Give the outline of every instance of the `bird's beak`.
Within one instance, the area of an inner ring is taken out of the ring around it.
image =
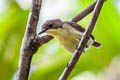
[[[47,31],[47,29],[45,29],[40,32],[39,32],[38,36],[39,35]]]

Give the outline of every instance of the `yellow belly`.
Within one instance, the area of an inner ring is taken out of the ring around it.
[[[75,53],[74,52],[78,45],[80,41],[81,37],[82,36],[78,36],[76,35],[77,36],[73,35],[75,36],[72,35],[65,38],[61,38],[57,37],[56,38],[58,41],[62,46],[62,47],[71,53]],[[84,48],[87,48],[92,44],[93,40],[92,41],[91,37],[87,44],[87,47]],[[79,37],[79,40],[78,38]]]
[[[58,37],[55,38],[58,40],[58,41],[63,47],[64,48],[71,53],[73,53],[74,52],[76,48],[79,43],[79,40],[75,39],[77,38],[71,37],[67,37],[63,39],[62,37],[62,39]]]
[[[56,38],[56,39],[62,46],[64,48],[71,53],[73,53],[75,51],[76,47],[79,43],[80,40],[78,39],[81,39],[82,34],[81,36],[80,33],[75,31],[71,29],[68,29],[68,26],[66,30],[66,28],[54,30],[55,29],[51,30],[50,30],[46,32],[47,34],[51,35]]]

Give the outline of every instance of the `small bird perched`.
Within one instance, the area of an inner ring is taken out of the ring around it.
[[[42,26],[42,30],[39,34],[45,33],[54,37],[58,40],[58,41],[63,47],[64,48],[70,52],[71,53],[73,53],[78,45],[82,37],[84,32],[85,32],[85,29],[78,24],[77,24],[73,22],[66,21],[62,21],[59,19],[55,19],[53,20],[49,20],[45,22]],[[98,49],[101,45],[100,43],[96,42],[92,34],[91,35],[91,36],[85,48],[87,48],[91,45],[97,47]]]

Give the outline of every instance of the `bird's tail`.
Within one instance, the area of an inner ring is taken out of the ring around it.
[[[100,48],[101,46],[101,44],[95,41],[94,41],[92,45],[97,48]]]

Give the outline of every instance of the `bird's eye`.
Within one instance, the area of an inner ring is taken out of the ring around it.
[[[53,25],[51,24],[47,27],[52,28]]]

